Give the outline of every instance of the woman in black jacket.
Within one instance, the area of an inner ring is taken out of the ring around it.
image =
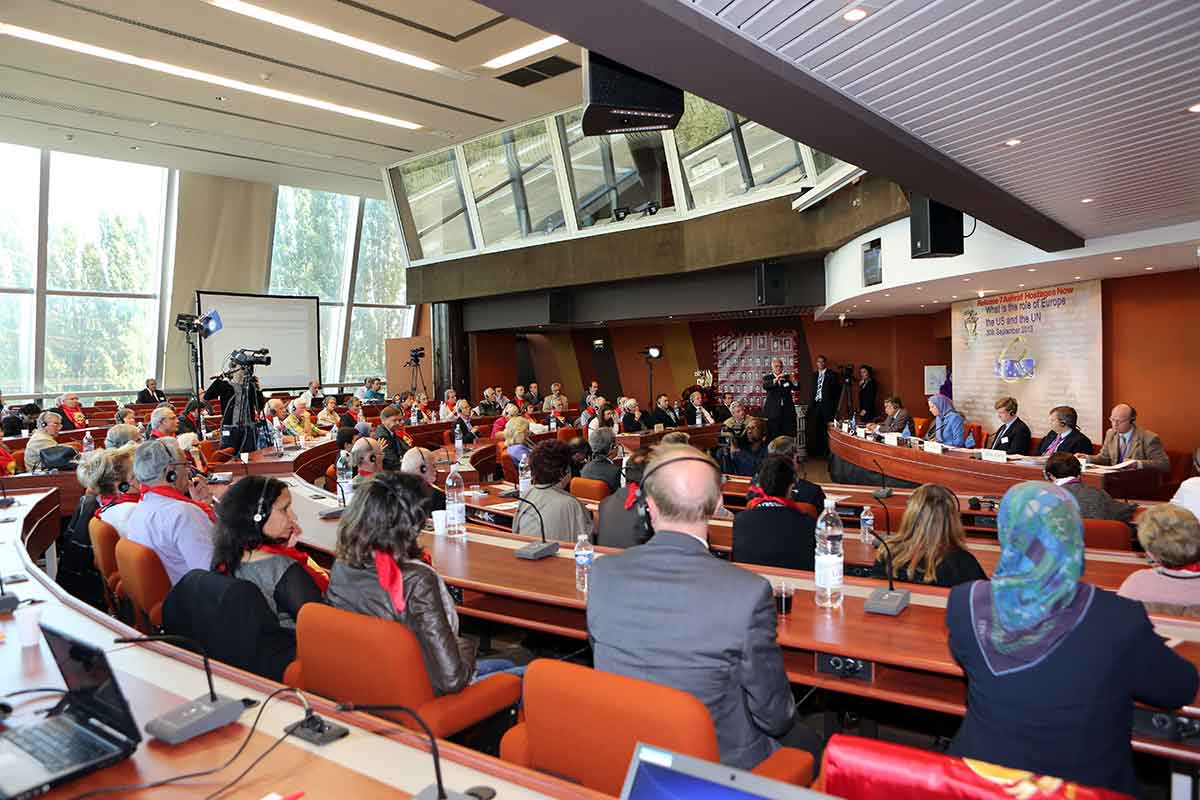
[[[1198,683],[1196,668],[1166,645],[1139,604],[1080,581],[1084,560],[1082,521],[1077,504],[1068,492],[1053,484],[1028,482],[1011,487],[1001,502],[997,519],[1001,556],[990,582],[978,581],[957,586],[950,593],[946,614],[950,649],[968,677],[967,714],[950,747],[950,753],[1139,796],[1140,789],[1133,767],[1130,738],[1135,700],[1169,710],[1194,701]]]
[[[860,425],[866,423],[874,421],[878,416],[877,399],[877,386],[872,367],[863,363],[859,368],[859,384],[857,420]]]
[[[887,539],[893,558],[893,576],[896,581],[931,584],[948,587],[975,580],[986,580],[987,576],[975,558],[967,549],[958,500],[950,490],[935,484],[925,484],[914,491],[907,504],[897,533]],[[885,551],[880,547],[873,570],[874,576],[887,578]]]
[[[476,678],[494,672],[513,669],[512,662],[496,659],[477,662],[473,643],[458,636],[458,618],[455,606],[440,576],[428,562],[417,541],[425,521],[429,486],[419,477],[397,472],[379,473],[357,487],[338,527],[337,558],[331,573],[328,601],[337,608],[400,622],[409,628],[418,640],[433,689],[438,696],[459,692]]]

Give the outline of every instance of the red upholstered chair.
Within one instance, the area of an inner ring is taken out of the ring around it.
[[[501,742],[500,757],[506,761],[561,777],[605,794],[619,796],[630,760],[638,742],[715,762],[720,760],[716,734],[709,711],[699,700],[684,691],[556,660],[540,659],[531,662],[524,676],[523,721],[506,733]],[[754,770],[755,774],[799,785],[808,785],[812,774],[812,757],[807,752],[782,747]]]
[[[116,556],[116,548],[120,538],[115,528],[97,517],[93,517],[88,524],[89,537],[93,548],[94,562],[104,582],[105,597],[109,612],[114,614],[118,612],[123,591]]]
[[[23,473],[27,471],[24,457],[25,453],[25,449],[21,449],[13,451],[12,455],[15,466],[15,473],[18,474]]]
[[[931,420],[929,418],[919,417],[912,417],[913,431],[914,435],[923,439],[929,428]]]
[[[1131,530],[1126,523],[1116,520],[1084,519],[1084,542],[1086,548],[1100,548],[1121,550],[1132,551]]]
[[[283,676],[288,684],[342,703],[404,705],[417,711],[438,738],[446,738],[506,710],[514,714],[521,695],[521,678],[507,674],[492,675],[451,695],[435,696],[418,640],[404,624],[314,603],[303,606],[297,621],[297,658]],[[402,713],[378,712],[385,717],[419,731],[419,725]]]
[[[830,739],[824,751],[820,779],[812,787],[846,800],[925,800],[936,797],[960,800],[995,800],[1034,796],[1040,800],[1119,800],[1128,796],[1118,792],[1080,785],[1057,778],[871,739],[836,733]]]
[[[578,498],[600,502],[611,494],[608,484],[600,480],[578,477],[572,479],[570,483],[570,494]]]
[[[556,440],[564,442],[569,442],[578,435],[576,428],[569,426],[561,427],[556,430]]]
[[[512,458],[506,451],[500,455],[499,459],[503,475],[505,481],[515,484],[519,484],[519,476],[517,468]]]
[[[155,550],[122,538],[116,545],[115,555],[122,588],[132,603],[138,629],[148,633],[158,632],[162,626],[162,605],[172,585]]]
[[[973,436],[974,440],[974,448],[979,449],[983,448],[986,441],[985,434],[982,425],[975,423],[967,423],[964,428],[964,444],[966,439]]]

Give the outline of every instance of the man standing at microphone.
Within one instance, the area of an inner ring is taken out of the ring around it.
[[[768,427],[767,438],[768,442],[778,436],[796,436],[796,422],[795,409],[792,394],[796,387],[793,376],[783,373],[783,361],[777,357],[771,360],[772,372],[763,377],[763,387],[766,393],[762,415],[766,418]]]

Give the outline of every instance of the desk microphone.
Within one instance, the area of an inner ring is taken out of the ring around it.
[[[0,614],[11,613],[17,608],[20,603],[18,596],[14,594],[5,592],[3,578],[0,576]]]
[[[532,542],[516,550],[515,554],[517,558],[528,560],[538,560],[555,555],[559,549],[559,543],[555,541],[547,541],[545,537],[544,519],[536,505],[524,498],[517,496],[518,504],[524,503],[531,507],[538,516],[541,529],[541,542]],[[514,515],[514,523],[517,516]]]
[[[874,590],[864,603],[864,610],[868,613],[874,613],[895,616],[899,615],[909,604],[911,593],[908,589],[897,590],[894,585],[894,574],[892,556],[889,546],[884,538],[880,536],[872,528],[871,533],[885,549],[885,567],[888,579],[888,589],[881,588]],[[879,499],[885,514],[885,524],[890,532],[891,527],[890,520],[890,511],[883,499]]]
[[[0,481],[0,508],[8,508],[17,503],[16,499],[7,495],[6,488],[3,481]]]
[[[873,462],[879,471],[881,479],[881,487],[873,492],[872,496],[876,499],[881,501],[893,495],[893,490],[886,486],[886,475],[877,459],[872,458]],[[890,523],[889,528],[890,531]]]
[[[479,787],[468,790],[468,795],[455,792],[448,793],[444,787],[440,763],[440,757],[436,738],[427,724],[417,712],[405,706],[392,704],[367,704],[339,703],[334,707],[339,711],[398,711],[404,713],[417,722],[428,738],[434,767],[436,784],[432,786],[427,786],[414,796],[418,800],[472,800],[479,797],[494,797],[495,792],[485,787]]]
[[[114,639],[114,643],[139,643],[160,641],[186,645],[198,649],[202,656],[209,690],[207,695],[188,702],[155,718],[145,725],[146,733],[170,745],[180,744],[198,736],[237,721],[246,707],[241,700],[219,696],[215,691],[209,658],[206,650],[201,643],[189,637],[174,635],[150,635],[152,636],[123,637]]]

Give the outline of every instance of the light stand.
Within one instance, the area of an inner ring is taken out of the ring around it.
[[[653,407],[655,396],[653,390],[653,374],[654,362],[662,357],[662,348],[658,346],[649,346],[639,353],[645,357],[648,370],[648,390],[647,407]]]

